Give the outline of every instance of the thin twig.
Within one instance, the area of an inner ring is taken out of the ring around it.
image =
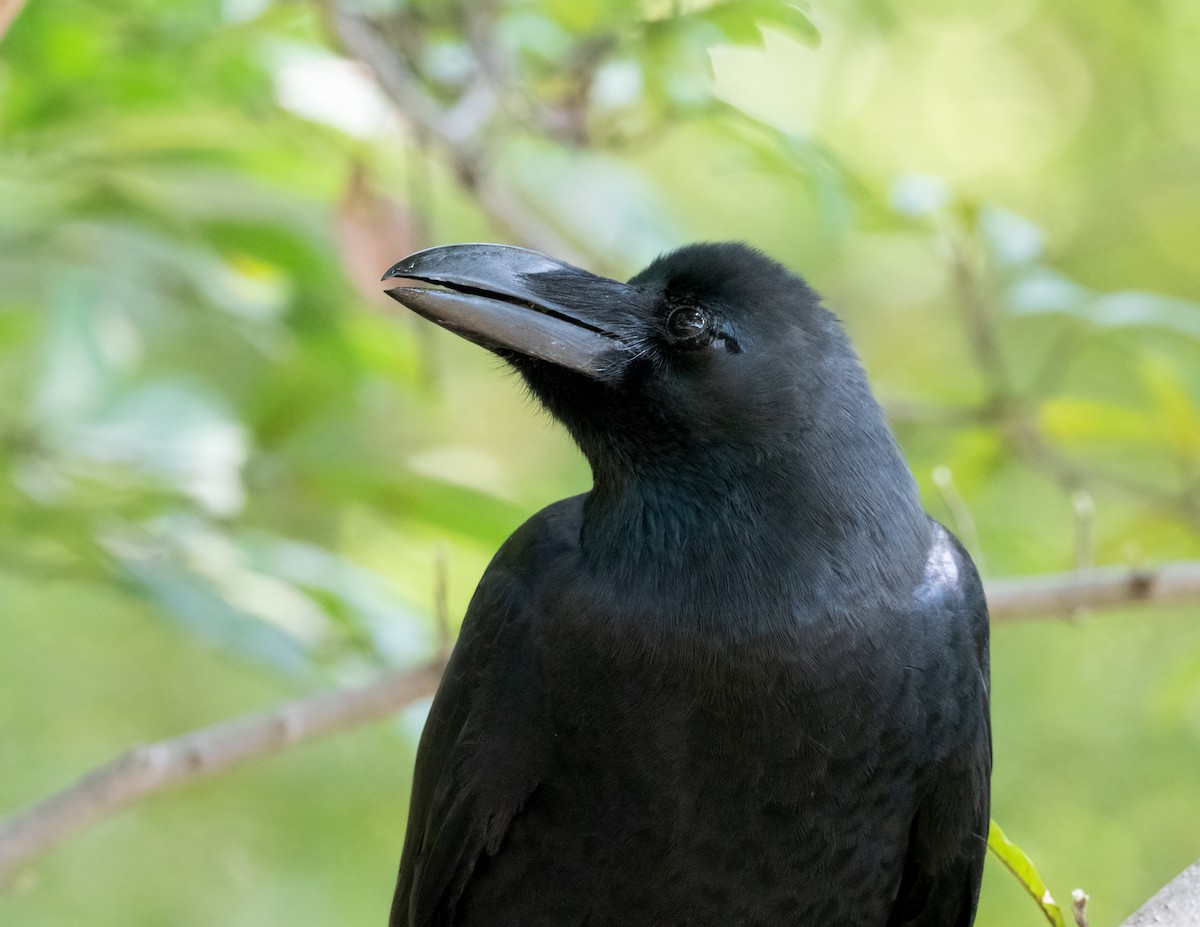
[[[1090,927],[1087,908],[1091,897],[1081,888],[1075,888],[1072,893],[1072,911],[1076,925],[1076,927]]]
[[[1000,346],[995,316],[995,308],[981,281],[981,276],[964,243],[953,238],[949,243],[953,281],[959,296],[959,302],[971,349],[983,378],[988,402],[1002,402],[1012,397],[1013,392],[1005,361]]]
[[[964,545],[971,553],[981,575],[987,576],[987,569],[973,514],[955,483],[951,469],[945,465],[940,465],[934,468],[932,476],[935,485],[950,516],[951,526]]]
[[[439,543],[435,551],[434,613],[437,627],[438,648],[443,660],[448,660],[454,643],[454,634],[451,626],[448,602],[449,572],[448,563],[448,549],[446,543]]]
[[[418,126],[415,130],[415,139],[407,154],[407,191],[409,212],[411,216],[412,246],[423,249],[432,246],[435,240],[434,210],[435,192],[433,174],[431,170],[428,139],[424,130]],[[418,362],[421,386],[432,391],[441,385],[442,375],[441,339],[435,336],[436,326],[418,325],[412,329],[419,344]]]

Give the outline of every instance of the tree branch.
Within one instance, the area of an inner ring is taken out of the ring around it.
[[[285,749],[389,716],[408,703],[435,692],[444,664],[439,661],[407,672],[394,673],[361,688],[335,691],[286,703],[274,709],[227,721],[169,740],[138,746],[92,771],[72,785],[0,822],[0,884],[24,862],[89,826],[150,795],[222,772],[236,765],[284,751]]]
[[[1167,606],[1200,602],[1200,561],[1181,561],[1154,568],[1133,568],[1109,567],[996,581],[988,584],[986,588],[991,618],[995,622],[1040,618],[1070,617],[1082,610],[1114,609],[1136,604]]]
[[[0,883],[31,858],[89,826],[150,795],[219,773],[236,765],[284,751],[290,747],[387,717],[407,704],[434,692],[445,662],[439,660],[418,669],[390,675],[361,688],[331,692],[287,703],[275,709],[217,724],[177,738],[135,748],[90,772],[70,787],[0,821]],[[1170,563],[1156,569],[1103,568],[994,582],[986,587],[992,619],[997,622],[1044,617],[1070,617],[1082,609],[1116,608],[1132,604],[1165,606],[1200,602],[1200,561]]]
[[[1123,923],[1120,927],[1194,927],[1200,923],[1200,860],[1184,871],[1157,893]]]

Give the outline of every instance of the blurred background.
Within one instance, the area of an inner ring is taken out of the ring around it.
[[[490,239],[536,247],[603,273],[629,276],[660,251],[697,239],[745,239],[805,275],[846,323],[909,457],[929,510],[961,534],[989,580],[1101,564],[1145,566],[1200,556],[1200,6],[1191,0],[1149,2],[878,0],[792,4],[771,0],[128,0],[0,1],[0,816],[53,792],[126,748],[430,659],[437,649],[437,562],[445,563],[449,619],[456,623],[492,551],[533,510],[590,485],[584,461],[491,356],[396,310],[379,292],[379,274],[407,252],[435,243]],[[143,802],[22,865],[0,895],[0,922],[17,925],[383,924],[403,835],[411,764],[425,706],[418,701],[396,716]],[[993,637],[996,820],[1030,854],[1061,901],[1078,885],[1092,893],[1092,927],[1115,925],[1200,852],[1200,604],[998,624]],[[986,927],[1042,923],[1017,883],[990,861],[978,923]]]

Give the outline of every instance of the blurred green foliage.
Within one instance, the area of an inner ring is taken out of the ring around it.
[[[343,59],[332,4],[253,0],[143,0],[122,4],[31,0],[0,45],[0,810],[43,796],[123,748],[426,657],[437,644],[432,612],[434,551],[449,545],[451,614],[459,616],[492,549],[536,507],[588,487],[587,470],[561,433],[483,353],[388,312],[373,282],[393,260],[426,243],[514,236],[480,184],[502,189],[594,267],[630,274],[657,251],[697,238],[745,238],[806,275],[844,319],[895,422],[931,511],[963,533],[991,577],[1071,568],[1078,561],[1151,563],[1200,555],[1200,62],[1200,6],[1185,0],[1140,5],[1024,0],[988,8],[921,0],[802,5],[756,0],[722,2],[347,0],[343,13],[368,16],[436,114],[476,119],[454,152],[396,119],[363,69]],[[1092,893],[1092,925],[1112,925],[1200,852],[1195,825],[1200,754],[1200,607],[997,629],[994,642],[995,814],[1061,897],[1079,883]],[[0,920],[38,927],[74,922],[141,924],[383,923],[401,839],[419,705],[397,721],[302,749],[134,809],[37,860],[0,899]],[[989,871],[980,924],[1037,923],[1040,916],[1012,881]]]

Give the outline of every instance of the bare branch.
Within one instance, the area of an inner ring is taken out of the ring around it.
[[[993,621],[1070,617],[1082,609],[1114,609],[1137,604],[1163,606],[1200,603],[1200,561],[1185,561],[1166,564],[1154,569],[1110,567],[998,581],[986,585],[990,613]]]
[[[1194,927],[1200,923],[1200,860],[1165,886],[1123,923],[1120,927]]]
[[[1090,900],[1090,896],[1081,888],[1075,888],[1072,893],[1072,911],[1077,927],[1090,927],[1088,912],[1088,904]]]
[[[389,716],[408,703],[434,692],[444,665],[440,661],[410,671],[391,674],[365,687],[331,692],[290,702],[269,711],[223,722],[170,740],[139,746],[87,774],[73,785],[0,822],[0,884],[20,865],[81,830],[150,795],[206,777],[213,776],[239,764],[278,753],[285,749]]]

